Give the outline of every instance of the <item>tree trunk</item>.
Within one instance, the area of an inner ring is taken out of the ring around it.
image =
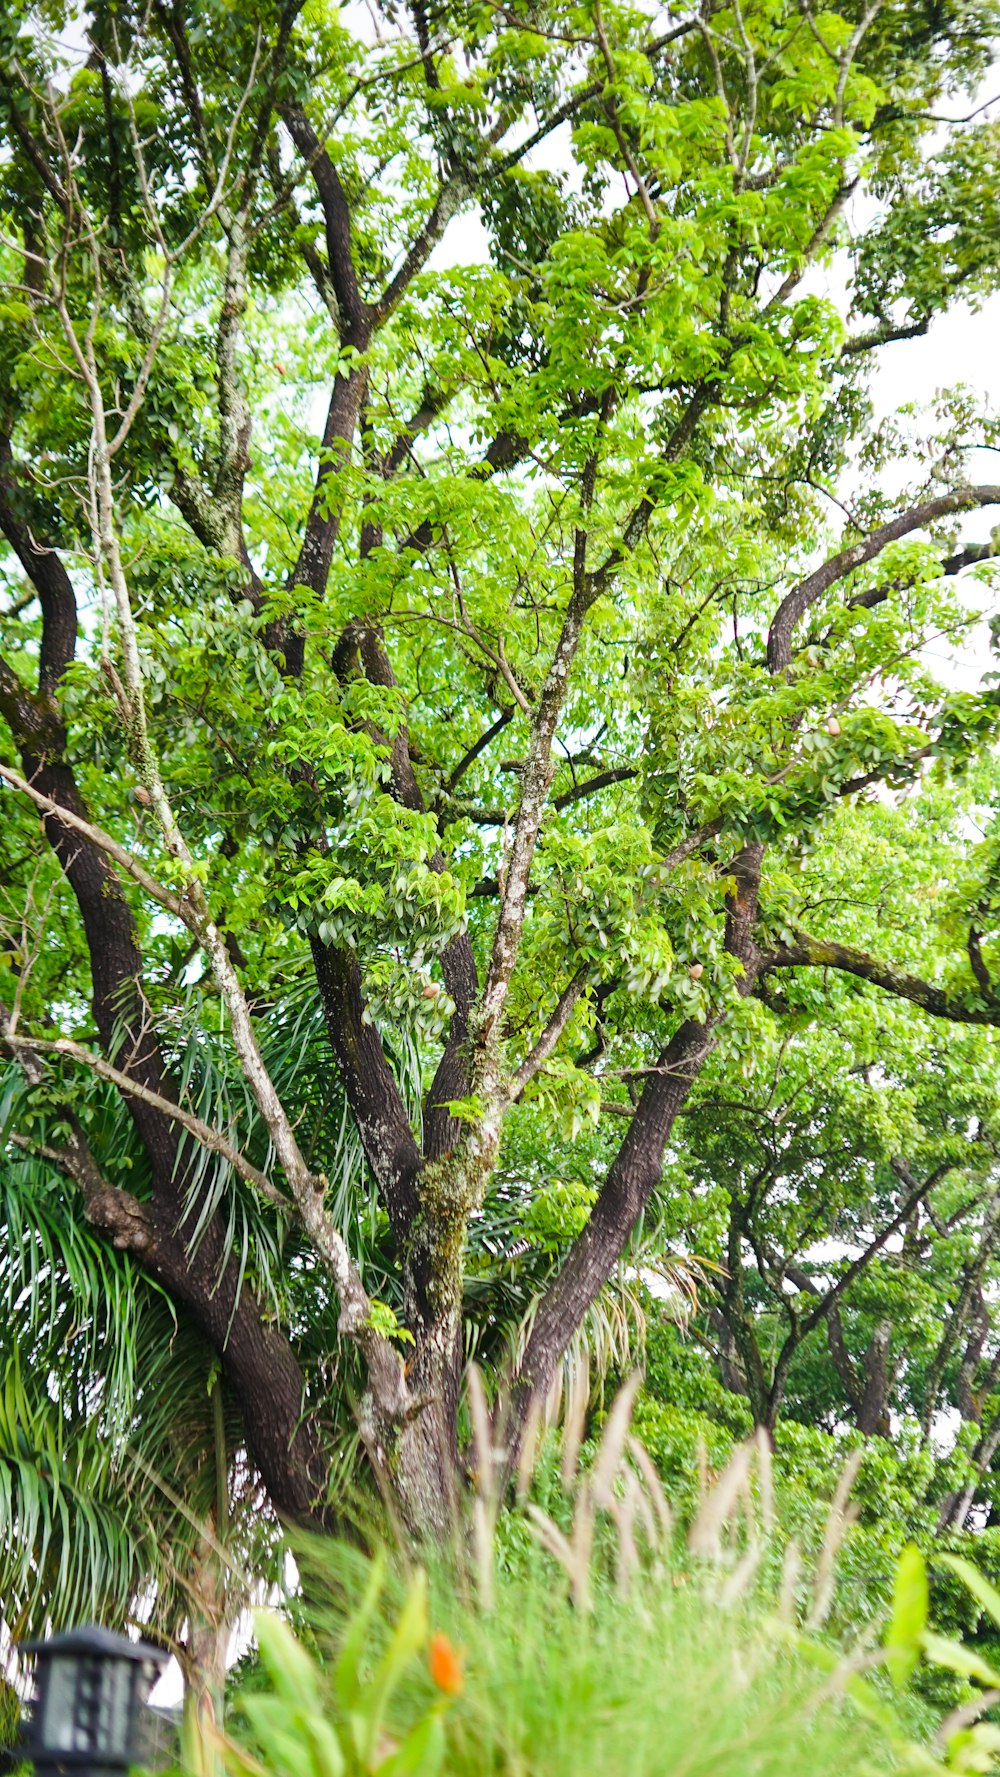
[[[396,1403],[383,1404],[370,1383],[361,1398],[358,1427],[382,1491],[391,1509],[399,1513],[413,1537],[444,1543],[452,1536],[458,1521],[461,1478],[456,1425],[457,1416],[460,1339],[456,1316],[421,1339],[405,1375],[413,1406],[401,1417]]]
[[[607,1175],[584,1230],[578,1236],[552,1288],[541,1302],[499,1426],[501,1475],[508,1481],[516,1464],[521,1438],[533,1401],[544,1399],[564,1350],[620,1258],[635,1223],[661,1178],[665,1149],[676,1117],[715,1044],[715,1018],[704,1021],[685,1019],[661,1053],[656,1068],[647,1075],[639,1105]],[[734,858],[729,869],[734,886],[726,901],[725,948],[741,964],[738,992],[745,997],[754,991],[759,960],[753,937],[764,847],[755,841]]]
[[[216,1216],[194,1252],[178,1231],[185,1213],[186,1170],[172,1119],[139,1098],[125,1094],[126,1107],[149,1158],[153,1183],[152,1202],[142,1208],[145,1227],[134,1235],[125,1235],[114,1191],[90,1218],[163,1284],[173,1302],[184,1311],[220,1357],[241,1405],[249,1449],[278,1512],[301,1523],[314,1520],[327,1477],[316,1432],[305,1417],[305,1381],[292,1349],[278,1327],[265,1319],[246,1284],[234,1305],[239,1273],[235,1259],[223,1267],[223,1230]],[[152,1012],[142,988],[142,959],[131,911],[113,866],[102,853],[50,814],[43,820],[46,836],[65,873],[80,910],[90,956],[94,1018],[105,1054],[138,1083],[171,1100],[176,1095],[159,1047]],[[67,739],[61,725],[54,721],[22,751],[24,773],[44,795],[87,820],[90,813],[62,756]]]
[[[887,1405],[894,1370],[890,1362],[890,1351],[893,1326],[891,1321],[883,1320],[877,1326],[865,1356],[865,1386],[857,1417],[858,1430],[865,1436],[888,1435]]]

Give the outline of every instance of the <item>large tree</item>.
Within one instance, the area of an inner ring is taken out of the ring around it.
[[[6,546],[0,692],[7,1055],[36,1093],[4,1156],[15,1189],[25,1153],[215,1350],[273,1505],[298,1520],[321,1514],[329,1480],[323,1402],[341,1346],[360,1367],[359,1427],[374,1465],[414,1526],[446,1526],[461,1477],[459,1402],[466,1309],[497,1360],[495,1454],[505,1475],[571,1341],[655,1203],[676,1116],[714,1048],[750,1054],[787,981],[841,972],[947,1023],[998,1023],[994,846],[985,844],[907,955],[871,920],[872,945],[799,875],[838,805],[932,783],[993,743],[997,696],[936,683],[926,648],[974,621],[952,577],[990,545],[960,541],[966,515],[1000,503],[969,453],[995,436],[967,395],[944,407],[920,439],[872,426],[864,390],[874,356],[996,285],[996,127],[960,113],[990,56],[994,6],[897,0],[822,10],[757,0],[670,14],[615,3],[374,7],[354,24],[320,1],[237,9],[201,0],[91,6],[77,53],[55,5],[7,11],[2,31],[3,254],[0,523]],[[504,1369],[497,1329],[521,1233],[541,1230],[556,1226]],[[849,313],[822,296],[815,272],[837,251],[853,262]],[[327,1051],[274,1039],[321,1017]],[[198,981],[203,1013],[192,1040],[186,1008]],[[560,1177],[576,1135],[575,1186]]]

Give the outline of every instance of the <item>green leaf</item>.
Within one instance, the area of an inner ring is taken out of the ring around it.
[[[896,1566],[891,1616],[885,1639],[888,1669],[897,1688],[905,1686],[919,1659],[921,1648],[920,1637],[927,1626],[929,1606],[929,1590],[926,1563],[920,1550],[912,1542],[905,1545]]]
[[[375,1777],[436,1777],[444,1758],[445,1738],[440,1709],[436,1707],[410,1730],[402,1744],[375,1767]]]
[[[253,1613],[254,1628],[261,1659],[279,1696],[291,1703],[306,1707],[319,1707],[318,1675],[312,1661],[285,1620],[273,1611],[260,1610]]]
[[[946,1553],[935,1558],[940,1564],[948,1568],[959,1577],[996,1625],[1000,1628],[1000,1593],[971,1562],[962,1557]]]
[[[334,1689],[338,1704],[347,1711],[355,1706],[359,1693],[359,1667],[369,1629],[374,1619],[385,1583],[386,1571],[386,1557],[381,1549],[373,1559],[364,1595],[360,1604],[352,1616],[344,1637],[334,1671]]]
[[[356,1708],[362,1735],[359,1751],[364,1761],[371,1762],[382,1726],[385,1709],[408,1663],[427,1640],[427,1576],[421,1568],[414,1575],[387,1648],[370,1682],[360,1693]]]
[[[941,1636],[926,1629],[921,1636],[921,1646],[928,1659],[961,1677],[974,1679],[988,1687],[1000,1686],[1000,1675],[983,1659],[971,1649],[959,1642]]]

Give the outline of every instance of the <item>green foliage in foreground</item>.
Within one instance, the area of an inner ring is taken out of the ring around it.
[[[346,1704],[340,1678],[343,1656],[314,1665],[275,1619],[260,1618],[257,1631],[272,1690],[245,1699],[246,1725],[225,1759],[233,1777],[262,1769],[279,1777],[340,1777],[340,1773],[477,1773],[536,1773],[551,1777],[591,1771],[717,1773],[777,1773],[807,1764],[817,1776],[842,1766],[887,1766],[893,1756],[882,1731],[833,1697],[819,1701],[825,1683],[807,1661],[763,1634],[754,1611],[725,1611],[699,1587],[679,1587],[665,1574],[628,1602],[603,1594],[595,1611],[582,1617],[550,1574],[537,1566],[503,1581],[490,1614],[449,1595],[446,1583],[433,1590],[430,1618],[465,1655],[463,1692],[449,1699],[433,1683],[424,1645],[411,1643],[421,1593],[416,1579],[400,1608],[389,1606],[368,1629],[366,1685]],[[398,1648],[402,1626],[410,1657],[386,1695],[384,1642]],[[339,1648],[350,1647],[354,1622],[348,1617]],[[331,1568],[348,1565],[346,1553],[330,1552]]]
[[[995,1769],[1000,1730],[981,1718],[998,1695],[997,1673],[978,1651],[935,1625],[928,1565],[913,1543],[905,1547],[894,1571],[889,1606],[878,1624],[843,1633],[831,1621],[836,1566],[851,1522],[847,1502],[856,1464],[839,1477],[816,1560],[806,1561],[775,1518],[774,1466],[765,1440],[744,1444],[702,1493],[686,1534],[680,1533],[649,1457],[628,1431],[635,1382],[616,1397],[597,1447],[566,1471],[545,1512],[535,1500],[493,1518],[488,1490],[480,1491],[469,1540],[427,1571],[324,1538],[297,1543],[302,1585],[293,1605],[298,1627],[270,1611],[257,1616],[258,1660],[237,1692],[226,1735],[196,1711],[189,1716],[184,1769],[200,1777],[224,1767],[228,1777],[466,1777],[550,1777],[593,1772],[759,1777],[790,1771],[939,1772],[965,1777]],[[969,1563],[945,1556],[937,1561],[981,1613],[1000,1626],[1000,1593]],[[930,1703],[926,1675],[948,1674],[952,1687],[946,1705]]]
[[[626,1597],[604,1580],[600,1556],[592,1564],[593,1590],[585,1610],[539,1552],[501,1575],[489,1609],[454,1581],[454,1572],[388,1577],[382,1558],[370,1564],[351,1550],[332,1543],[312,1554],[311,1588],[325,1597],[299,1641],[284,1621],[268,1612],[256,1619],[265,1686],[238,1698],[234,1729],[221,1750],[229,1777],[404,1777],[491,1777],[557,1777],[609,1771],[649,1777],[668,1772],[694,1777],[759,1777],[806,1769],[815,1777],[838,1771],[986,1771],[992,1769],[998,1730],[974,1719],[980,1703],[939,1724],[906,1693],[916,1663],[935,1661],[964,1678],[987,1682],[991,1675],[975,1653],[927,1628],[927,1573],[912,1547],[897,1572],[893,1613],[873,1679],[859,1673],[872,1659],[836,1650],[812,1628],[796,1628],[790,1603],[747,1581],[747,1551],[737,1564],[692,1561],[648,1566]],[[219,1746],[188,1739],[188,1765],[201,1773]],[[822,1612],[821,1569],[809,1589],[810,1623]]]

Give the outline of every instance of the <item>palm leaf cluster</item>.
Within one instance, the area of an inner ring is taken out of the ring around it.
[[[45,1087],[30,1086],[12,1061],[0,1075],[0,1584],[5,1627],[17,1638],[87,1617],[118,1625],[137,1620],[175,1644],[197,1591],[197,1570],[224,1517],[226,1585],[235,1611],[262,1575],[281,1581],[280,1537],[249,1464],[238,1419],[213,1354],[152,1281],[88,1226],[81,1199],[54,1162],[69,1101],[105,1175],[144,1195],[144,1162],[122,1100],[112,1089],[60,1062],[49,1069]],[[351,1401],[360,1380],[339,1350],[337,1300],[294,1223],[241,1180],[229,1163],[187,1137],[184,1233],[194,1249],[215,1215],[225,1228],[224,1255],[291,1331],[345,1476],[357,1449]],[[297,1125],[303,1149],[330,1180],[329,1206],[352,1249],[372,1295],[398,1308],[387,1226],[357,1133],[334,1073],[316,995],[304,975],[258,1017],[264,1060]],[[537,1181],[507,1174],[473,1223],[466,1303],[466,1353],[495,1373],[527,1337],[537,1303],[560,1259],[556,1247],[524,1239],[524,1208]],[[213,999],[195,985],[160,1016],[181,1101],[269,1173],[275,1157]],[[562,1375],[575,1395],[585,1378],[627,1368],[645,1332],[641,1266],[662,1243],[652,1230],[613,1277],[567,1356]],[[405,1031],[394,1032],[392,1059],[415,1125],[426,1077],[417,1045]],[[671,1280],[688,1291],[695,1273],[681,1266]]]

